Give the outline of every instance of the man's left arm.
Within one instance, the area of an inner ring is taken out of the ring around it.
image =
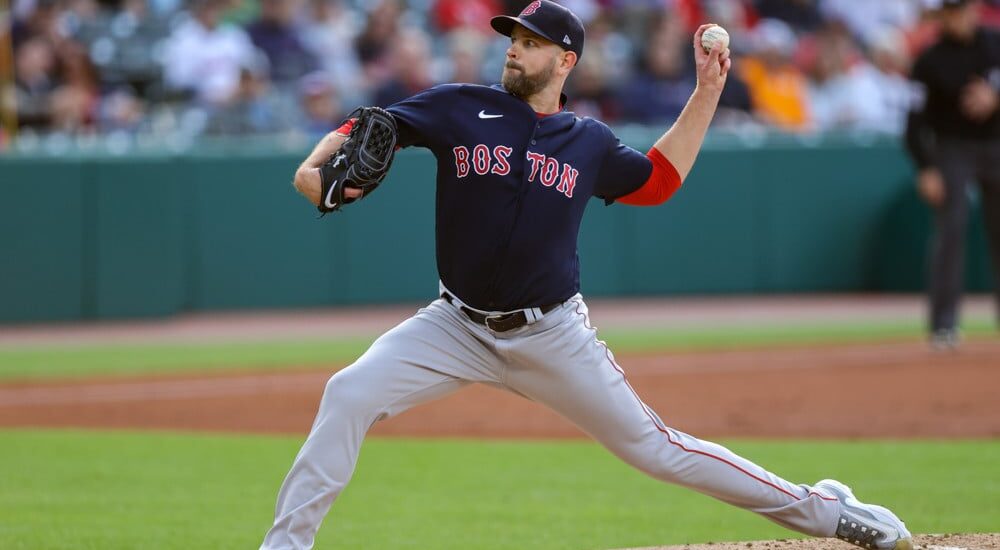
[[[654,145],[645,156],[637,151],[621,146],[613,150],[616,154],[611,155],[617,165],[633,166],[641,162],[645,164],[647,177],[635,182],[638,186],[622,194],[616,193],[609,194],[616,202],[636,206],[654,206],[667,202],[678,189],[692,168],[716,109],[731,65],[728,49],[715,49],[707,53],[701,47],[701,35],[713,25],[702,25],[694,35],[695,55],[697,66],[698,82],[696,88],[676,122]],[[629,186],[627,178],[617,178],[619,185]]]
[[[681,114],[673,125],[654,145],[654,149],[669,161],[676,171],[682,181],[686,178],[693,166],[715,112],[731,66],[730,53],[728,48],[722,50],[717,43],[711,52],[706,53],[701,46],[701,35],[713,25],[701,25],[694,36],[694,51],[697,73],[697,85]]]

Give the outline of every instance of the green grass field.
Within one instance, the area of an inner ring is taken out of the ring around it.
[[[754,515],[642,476],[590,442],[500,442],[373,439],[365,444],[357,473],[320,532],[317,548],[512,548],[609,548],[667,543],[780,538],[794,535]],[[255,549],[270,521],[276,490],[302,438],[69,431],[6,431],[0,432],[0,547],[8,550],[77,549]],[[1000,441],[866,442],[729,442],[731,448],[790,479],[810,482],[830,475],[851,483],[862,498],[892,505],[916,532],[1000,532]]]
[[[377,335],[362,338],[295,341],[240,342],[198,344],[33,346],[0,346],[0,379],[14,379],[227,369],[268,369],[329,364],[346,364],[360,355]],[[715,326],[680,329],[650,328],[642,330],[603,329],[599,334],[618,353],[814,344],[908,340],[923,339],[923,323],[914,319],[876,322],[862,321],[817,323]],[[963,324],[963,334],[969,338],[990,337],[997,331],[988,319],[972,319]]]
[[[355,479],[335,506],[318,539],[317,548],[601,549],[673,543],[780,538],[795,535],[753,515],[640,475],[591,442],[520,442],[374,439],[366,443]],[[276,491],[303,438],[123,432],[0,430],[0,550],[96,549],[255,549],[270,522]],[[1000,440],[919,442],[730,442],[733,449],[790,479],[807,482],[830,476],[851,483],[862,498],[892,505],[916,532],[1000,531]],[[241,368],[279,368],[349,362],[365,350],[372,338],[354,340],[154,345],[7,347],[0,349],[0,380]],[[897,322],[708,327],[683,330],[601,331],[618,353],[819,343],[912,340],[923,338],[919,322]],[[972,338],[989,337],[995,330],[987,320],[971,320],[963,329]]]

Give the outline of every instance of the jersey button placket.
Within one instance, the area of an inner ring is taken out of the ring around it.
[[[515,225],[519,219],[524,197],[530,186],[529,176],[531,170],[524,170],[521,188],[518,191],[514,208],[514,214],[511,219],[511,223],[506,232],[505,239],[496,256],[498,260],[496,269],[493,279],[488,287],[487,295],[489,298],[490,307],[496,307],[493,305],[495,300],[499,275],[504,272],[508,249]],[[535,137],[540,127],[540,122],[536,122],[530,137],[530,144],[535,146],[536,142]]]

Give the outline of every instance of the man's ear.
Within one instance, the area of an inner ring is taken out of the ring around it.
[[[577,53],[570,51],[563,51],[562,58],[560,64],[567,72],[576,66],[578,60]]]

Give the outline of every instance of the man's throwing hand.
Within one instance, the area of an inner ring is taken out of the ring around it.
[[[723,48],[719,42],[715,43],[710,51],[706,52],[702,46],[702,36],[706,30],[714,26],[714,24],[706,24],[699,27],[694,36],[693,43],[697,74],[698,87],[711,89],[721,93],[724,87],[729,70],[731,66],[730,52],[729,48]]]

